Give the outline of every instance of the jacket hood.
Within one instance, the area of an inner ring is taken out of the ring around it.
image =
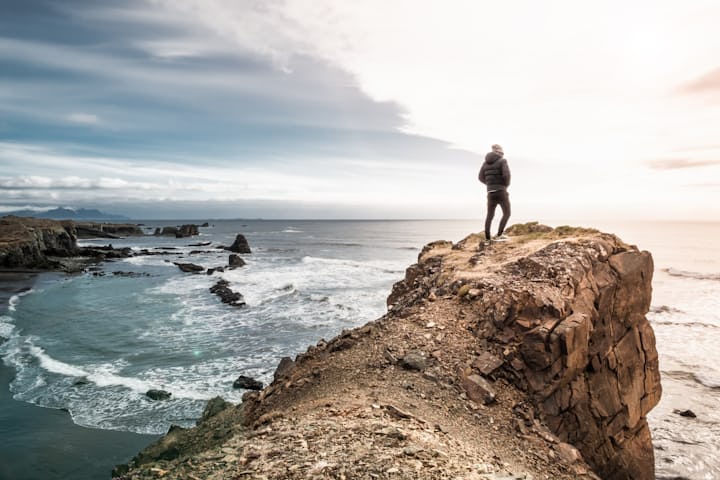
[[[499,161],[502,157],[501,155],[495,152],[490,152],[486,155],[485,160],[485,162],[489,164],[493,164],[497,161]]]

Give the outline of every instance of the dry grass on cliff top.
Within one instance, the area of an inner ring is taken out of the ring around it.
[[[0,218],[0,247],[14,245],[32,240],[32,233],[34,229],[57,229],[64,230],[62,226],[59,222],[52,220],[27,217],[6,216]]]
[[[458,382],[458,369],[471,363],[483,351],[471,331],[477,314],[470,303],[450,294],[426,299],[309,349],[287,373],[259,394],[249,394],[241,406],[228,408],[189,432],[175,431],[150,453],[157,458],[169,451],[177,458],[142,463],[121,477],[127,480],[157,478],[182,479],[555,479],[560,480],[596,478],[572,447],[559,442],[536,418],[531,403],[524,393],[499,378],[493,382],[497,400],[488,406],[470,400]],[[439,242],[426,255],[446,254],[450,262],[443,263],[448,275],[467,275],[496,266],[548,243],[552,238],[513,239],[483,249],[472,235],[452,249],[452,244]],[[420,364],[409,368],[401,361],[411,353],[420,359]]]

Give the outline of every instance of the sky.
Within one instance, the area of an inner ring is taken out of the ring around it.
[[[606,1],[550,0],[467,1],[413,0],[159,0],[85,1],[3,0],[0,4],[0,213],[22,208],[83,207],[139,218],[483,218],[486,194],[476,175],[491,144],[502,144],[512,172],[511,198],[514,220],[582,221],[613,219],[720,221],[720,2],[713,0]]]

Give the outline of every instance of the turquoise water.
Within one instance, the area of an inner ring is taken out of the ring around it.
[[[170,424],[193,425],[208,398],[218,395],[238,403],[243,392],[231,387],[238,375],[249,375],[267,383],[280,357],[294,356],[322,338],[330,338],[345,328],[356,326],[385,314],[385,298],[424,244],[437,239],[459,240],[480,226],[474,221],[250,221],[211,221],[211,227],[201,229],[201,236],[183,239],[152,237],[111,240],[115,247],[149,248],[167,253],[103,263],[97,271],[61,278],[42,275],[28,294],[12,296],[7,313],[0,317],[0,336],[6,339],[0,348],[4,363],[17,373],[9,386],[16,401],[68,410],[75,424],[95,428],[153,434],[164,433]],[[649,419],[656,441],[659,476],[683,475],[692,479],[720,478],[717,448],[720,443],[720,364],[716,346],[720,340],[720,249],[710,239],[718,239],[718,224],[686,224],[637,223],[601,226],[653,253],[656,265],[653,310],[649,315],[658,339],[665,397]],[[230,244],[237,232],[245,234],[253,250],[243,268],[210,275],[181,273],[172,261],[191,262],[210,268],[227,264],[228,252],[211,247]],[[232,289],[243,294],[248,306],[240,309],[223,304],[207,290],[221,278],[228,280]],[[173,393],[170,401],[153,402],[144,395],[150,388],[160,388]],[[694,410],[699,418],[692,421],[672,413],[675,408]],[[156,227],[186,222],[148,222],[148,232]],[[104,245],[108,240],[84,241],[85,244]],[[190,246],[200,242],[211,242],[211,246]],[[130,272],[134,276],[116,275],[112,272]]]

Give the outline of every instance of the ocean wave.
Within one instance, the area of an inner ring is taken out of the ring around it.
[[[674,314],[683,313],[685,312],[677,308],[672,307],[665,305],[658,306],[650,306],[650,312],[656,314]]]
[[[304,231],[302,230],[296,229],[292,227],[282,230],[282,233],[304,233]]]
[[[658,320],[653,320],[652,323],[653,326],[659,325],[660,326],[678,326],[692,328],[699,328],[720,329],[719,325],[701,322],[678,322]]]
[[[182,384],[176,385],[173,379],[159,378],[154,381],[119,375],[115,373],[121,365],[106,364],[94,367],[90,366],[81,367],[69,364],[53,358],[45,352],[43,348],[31,345],[28,351],[39,361],[40,365],[45,371],[77,379],[81,378],[90,382],[101,388],[117,386],[126,388],[137,393],[144,395],[148,390],[160,388],[170,391],[174,398],[180,398],[194,400],[206,400],[212,397],[211,392],[200,392]]]
[[[294,284],[289,283],[275,289],[271,292],[267,294],[260,301],[260,305],[273,302],[286,297],[293,296],[298,294],[298,290]]]
[[[381,263],[377,261],[361,261],[345,259],[341,259],[307,256],[301,258],[301,263],[310,265],[317,264],[358,268],[379,269],[383,269],[387,268],[386,262]]]
[[[0,318],[0,339],[9,339],[12,333],[15,328],[12,317],[2,315]]]
[[[672,370],[668,371],[661,371],[662,375],[678,380],[695,383],[709,389],[714,390],[720,389],[720,374],[717,372],[691,372],[683,370]]]
[[[184,274],[183,276],[170,278],[160,285],[151,287],[146,290],[146,293],[151,294],[177,295],[185,298],[189,292],[209,289],[211,286],[211,282],[215,280],[214,276],[202,275],[192,275]]]
[[[20,302],[21,297],[22,297],[34,292],[33,288],[29,288],[14,295],[9,299],[8,306],[8,311],[15,312],[17,306]]]
[[[703,280],[720,281],[720,274],[695,272],[688,271],[676,269],[671,267],[663,269],[661,270],[671,276],[699,280]]]

